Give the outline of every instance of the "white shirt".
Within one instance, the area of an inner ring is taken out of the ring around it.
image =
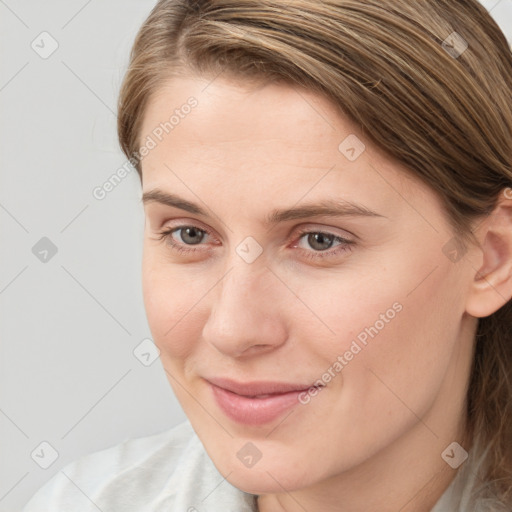
[[[161,434],[129,440],[108,449],[85,456],[66,466],[38,491],[24,508],[23,512],[227,512],[257,512],[256,496],[237,489],[222,477],[207,454],[188,420]],[[466,472],[461,470],[431,512],[469,512]]]

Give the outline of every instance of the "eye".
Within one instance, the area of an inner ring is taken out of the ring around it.
[[[303,256],[309,259],[324,258],[331,258],[339,256],[343,252],[350,251],[355,242],[329,232],[302,229],[299,233],[298,242],[292,245],[293,248],[299,248]],[[194,253],[202,249],[193,247],[194,245],[200,246],[207,235],[213,236],[209,231],[193,225],[182,225],[180,226],[170,227],[160,232],[157,240],[164,240],[171,248],[179,253]],[[337,243],[334,250],[330,250],[335,242]],[[308,250],[305,246],[308,246],[314,250]]]
[[[304,250],[305,253],[304,256],[310,259],[335,257],[343,252],[352,250],[352,247],[355,242],[331,233],[321,231],[307,230],[304,229],[299,232],[299,243],[295,244],[294,247],[300,247],[302,250],[306,244],[314,250]],[[338,242],[337,248],[334,250],[329,250],[333,246],[333,242]],[[306,243],[301,245],[301,244],[302,240]]]
[[[197,245],[202,242],[206,234],[211,234],[207,231],[199,228],[199,227],[191,225],[185,225],[181,226],[168,228],[159,233],[158,240],[165,240],[172,248],[180,253],[192,253],[197,251],[199,249],[193,248],[187,248],[188,245]],[[177,242],[173,236],[174,233],[180,233],[178,237],[182,240]]]

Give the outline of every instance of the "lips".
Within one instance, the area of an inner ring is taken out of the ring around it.
[[[299,395],[312,387],[321,387],[312,385],[303,384],[263,381],[242,383],[222,378],[213,378],[207,380],[216,403],[226,416],[239,423],[249,425],[260,425],[271,422],[299,403]]]

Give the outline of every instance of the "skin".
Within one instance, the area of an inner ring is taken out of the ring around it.
[[[258,495],[259,510],[266,512],[310,510],[337,511],[341,502],[346,512],[429,511],[453,479],[455,472],[440,456],[453,440],[470,449],[464,437],[464,402],[472,357],[477,317],[491,314],[512,296],[512,230],[511,199],[504,196],[494,215],[479,222],[476,233],[484,248],[472,247],[455,263],[441,249],[453,236],[437,195],[377,148],[324,97],[283,83],[253,87],[222,75],[213,81],[190,74],[170,79],[149,102],[141,128],[141,141],[192,95],[199,103],[143,160],[143,193],[158,189],[178,195],[207,209],[209,218],[150,200],[144,204],[143,292],[148,321],[171,386],[217,469],[237,488]],[[204,377],[227,377],[243,382],[258,380],[315,383],[366,327],[372,326],[396,302],[403,307],[333,379],[307,405],[297,404],[289,415],[262,426],[243,426],[229,419],[215,403]],[[347,199],[379,213],[382,217],[313,217],[284,221],[270,228],[262,222],[274,208],[287,208],[328,198]],[[164,229],[190,225],[212,232],[192,235],[201,242],[195,245],[177,228],[172,236],[173,243],[197,252],[181,254],[159,235]],[[349,249],[335,239],[320,250],[299,228],[330,233],[354,241]],[[355,134],[367,147],[355,161],[350,161],[337,148],[349,134]],[[247,236],[254,237],[264,252],[250,264],[236,253],[236,248]],[[250,469],[239,460],[236,453],[250,440],[263,455]],[[323,258],[306,258],[322,252],[332,254]]]

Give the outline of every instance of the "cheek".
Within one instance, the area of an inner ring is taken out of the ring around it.
[[[363,415],[374,415],[376,410],[381,410],[381,416],[400,417],[400,413],[408,414],[401,401],[407,403],[417,414],[421,414],[428,409],[438,392],[448,371],[459,335],[458,331],[463,310],[463,299],[460,282],[454,269],[440,259],[436,270],[421,283],[422,279],[437,263],[415,260],[402,268],[404,279],[400,281],[383,279],[354,300],[352,311],[358,327],[345,338],[345,346],[355,340],[362,349],[343,370],[345,393],[360,405]],[[393,309],[392,304],[400,305]]]
[[[342,363],[344,376],[365,381],[364,385],[371,385],[370,378],[364,369],[374,368],[377,375],[389,376],[391,380],[414,378],[414,373],[421,375],[431,374],[434,379],[442,377],[443,367],[438,361],[447,363],[458,335],[457,331],[464,309],[464,304],[460,272],[437,249],[437,245],[432,243],[432,251],[423,248],[421,253],[411,247],[406,247],[409,258],[400,257],[400,247],[386,255],[382,255],[378,267],[374,264],[368,266],[368,271],[347,268],[341,275],[316,276],[314,282],[300,276],[301,283],[292,283],[314,314],[303,315],[297,320],[302,326],[301,339],[318,341],[310,344],[310,350],[318,352],[326,363],[334,364],[340,355],[347,355]],[[334,371],[341,369],[339,363]],[[304,307],[297,302],[298,309]]]
[[[307,280],[302,276],[295,277],[303,283],[292,283],[291,287],[295,290],[301,288],[298,294],[308,306],[309,313],[298,300],[295,307],[302,314],[297,316],[296,324],[302,326],[296,332],[300,339],[306,340],[315,351],[324,355],[324,359],[333,362],[347,351],[353,351],[347,355],[350,361],[361,356],[374,340],[385,338],[391,330],[390,326],[397,323],[403,315],[403,294],[397,281],[390,273],[380,274],[375,271],[365,273],[348,270],[341,275],[328,275]]]
[[[159,262],[157,257],[145,255],[143,260],[142,277],[143,296],[147,320],[155,343],[161,351],[161,356],[164,361],[169,358],[176,359],[186,358],[194,349],[196,343],[200,336],[201,325],[197,317],[199,311],[198,304],[202,296],[206,293],[200,279],[193,279],[193,271],[189,272],[178,266],[163,262]]]

